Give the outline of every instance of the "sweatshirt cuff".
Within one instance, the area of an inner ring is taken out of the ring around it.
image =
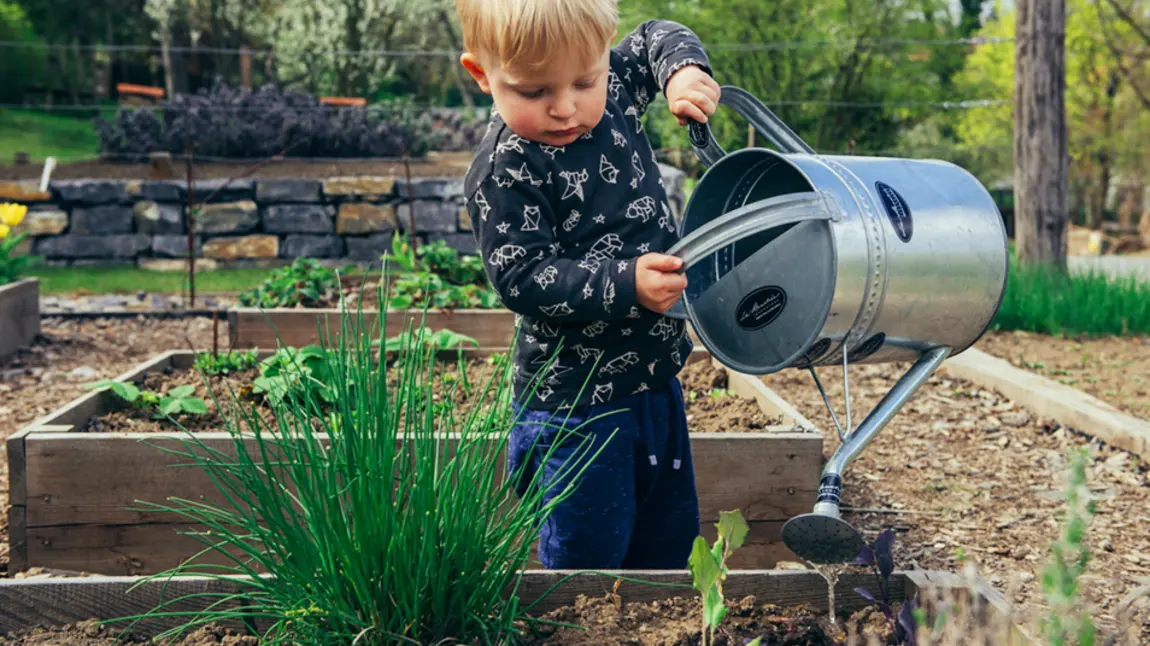
[[[700,68],[713,78],[714,74],[705,55],[700,55],[697,53],[688,53],[670,60],[658,70],[658,76],[657,80],[660,91],[665,93],[667,84],[673,75],[680,70],[685,67],[693,65]]]
[[[605,300],[608,310],[608,316],[612,318],[620,318],[632,314],[634,308],[638,308],[638,302],[636,284],[636,259],[632,258],[617,259],[610,262],[608,278],[610,282],[608,290],[614,292],[613,296],[609,293]]]

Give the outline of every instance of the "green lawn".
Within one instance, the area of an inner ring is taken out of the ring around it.
[[[99,151],[99,141],[93,127],[91,117],[78,117],[65,114],[52,114],[27,110],[0,109],[0,165],[12,164],[14,152],[27,152],[33,162],[42,162],[47,156],[54,156],[59,160],[95,157]]]
[[[106,294],[135,294],[141,290],[148,293],[179,293],[186,286],[186,276],[181,272],[160,272],[131,268],[78,268],[35,267],[28,274],[40,278],[40,293],[52,295],[95,293]],[[196,293],[237,293],[252,289],[269,275],[272,270],[262,269],[221,269],[196,273]]]

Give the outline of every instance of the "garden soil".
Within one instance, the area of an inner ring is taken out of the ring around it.
[[[1043,570],[1051,556],[1051,544],[1059,539],[1068,451],[1090,444],[1096,452],[1087,474],[1096,507],[1086,538],[1091,558],[1079,589],[1099,625],[1114,627],[1128,608],[1142,643],[1150,643],[1150,494],[1147,466],[1130,454],[1098,443],[1026,410],[997,393],[937,372],[909,401],[846,471],[843,487],[843,517],[861,530],[869,541],[885,528],[896,529],[895,568],[962,571],[964,562],[974,563],[985,580],[1015,601],[1018,621],[1034,622],[1047,607],[1041,585]],[[840,445],[830,416],[808,371],[790,370],[763,377],[766,384],[822,430],[827,457]],[[849,368],[852,416],[856,425],[893,386],[910,364],[857,365]],[[818,374],[841,420],[845,417],[841,367],[818,368]]]
[[[1078,389],[1112,405],[1126,413],[1150,421],[1150,337],[1108,337],[1096,339],[1059,339],[1046,335],[1024,332],[989,332],[975,346],[987,353],[1010,362],[1015,366]]]
[[[697,598],[681,598],[630,605],[615,595],[594,598],[580,596],[574,604],[548,613],[543,619],[578,625],[581,629],[536,627],[535,631],[525,628],[526,643],[532,646],[604,646],[620,644],[639,646],[697,646],[701,640],[701,608]],[[827,617],[805,606],[787,607],[758,603],[752,595],[739,600],[728,600],[729,613],[715,636],[714,646],[742,646],[754,637],[762,637],[762,646],[835,646],[850,643],[852,637],[859,636],[864,645],[872,635],[885,642],[890,632],[881,613],[873,608],[860,611],[831,625]],[[53,629],[38,628],[11,634],[6,639],[0,636],[0,643],[15,646],[108,646],[125,643],[154,644],[148,640],[115,640],[116,632],[93,622],[83,622]],[[169,646],[206,646],[218,644],[232,646],[258,646],[260,639],[215,625],[207,625]]]
[[[153,419],[152,413],[123,403],[115,410],[93,419],[82,430],[88,432],[171,432],[178,430],[197,432],[226,430],[226,419],[235,419],[230,411],[233,401],[256,402],[264,420],[271,420],[271,411],[260,397],[251,395],[251,383],[259,374],[254,370],[211,377],[207,380],[195,369],[158,371],[148,374],[136,384],[143,390],[164,394],[179,386],[190,385],[196,389],[193,395],[205,401],[210,414],[179,416],[179,428],[169,421]],[[781,418],[764,414],[754,400],[738,397],[729,391],[727,373],[706,361],[700,361],[686,367],[680,375],[687,400],[686,410],[689,428],[694,432],[762,432],[769,426],[781,424]],[[467,382],[471,388],[445,387],[443,374],[458,375],[458,363],[442,362],[437,365],[434,390],[440,398],[449,388],[458,418],[467,415],[476,401],[489,401],[494,394],[492,376],[495,369],[487,359],[468,361],[466,365]],[[389,382],[394,388],[397,372],[393,370],[389,372]],[[485,385],[492,387],[485,397],[480,389]],[[224,407],[224,416],[219,415],[217,403]]]

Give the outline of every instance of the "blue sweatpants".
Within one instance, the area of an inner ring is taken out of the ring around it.
[[[591,405],[567,411],[549,411],[514,407],[519,421],[511,433],[508,454],[508,471],[513,476],[522,468],[516,489],[521,497],[538,473],[535,485],[545,487],[545,501],[564,489],[574,475],[571,465],[586,465],[571,495],[557,505],[539,531],[539,558],[548,569],[686,569],[692,544],[700,529],[699,510],[681,385],[676,377],[660,388],[603,405]],[[588,434],[594,447],[586,446]]]

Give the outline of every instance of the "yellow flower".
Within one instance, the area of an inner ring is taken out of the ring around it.
[[[22,222],[27,212],[27,207],[23,205],[10,203],[0,204],[0,223],[9,228],[17,226]]]
[[[0,223],[0,239],[6,238],[10,231],[10,227],[8,225]]]

